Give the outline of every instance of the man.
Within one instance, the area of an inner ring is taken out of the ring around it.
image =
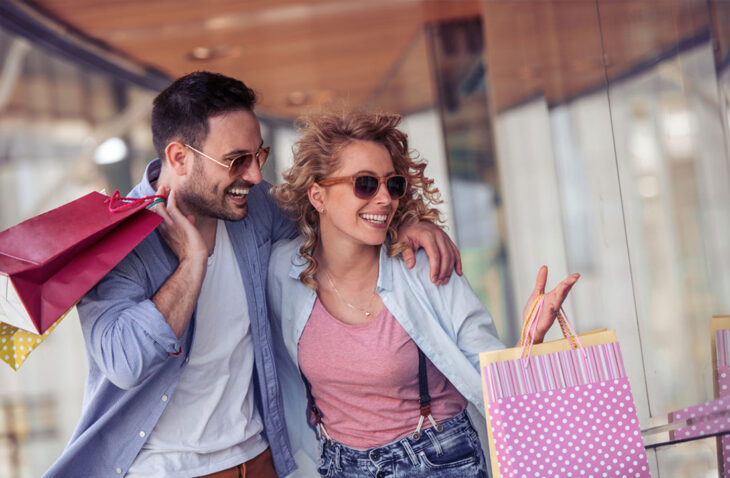
[[[98,477],[127,475],[131,477],[244,476],[264,478],[289,475],[295,468],[285,426],[278,379],[274,363],[264,290],[271,243],[297,234],[293,225],[282,215],[268,194],[269,185],[263,182],[260,169],[268,154],[253,110],[256,95],[239,80],[207,72],[197,72],[178,79],[155,99],[152,115],[153,140],[160,159],[149,164],[143,180],[129,194],[135,197],[169,193],[167,204],[153,208],[165,219],[156,232],[150,235],[82,300],[78,308],[85,341],[89,370],[81,419],[64,453],[45,475],[49,477]],[[423,224],[401,234],[414,245],[430,245],[434,282],[442,282],[458,259],[454,245],[433,225]],[[413,263],[413,253],[409,250],[406,259]]]

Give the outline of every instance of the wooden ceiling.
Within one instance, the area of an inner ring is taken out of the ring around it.
[[[558,104],[581,94],[605,87],[606,83],[637,72],[671,56],[682,47],[710,41],[710,17],[707,0],[551,0],[493,1],[485,0],[483,13],[489,85],[496,110],[502,110],[538,95],[544,96],[549,105]]]
[[[356,106],[372,101],[374,95],[391,91],[385,83],[394,76],[418,79],[406,93],[391,94],[382,107],[404,112],[419,110],[434,103],[433,90],[428,80],[431,76],[423,38],[424,24],[452,19],[478,16],[481,10],[479,0],[245,0],[153,0],[36,0],[35,4],[49,15],[108,45],[131,58],[161,70],[174,77],[200,69],[220,72],[241,79],[258,92],[260,97],[259,109],[273,116],[292,118],[312,104],[335,100]]]
[[[689,38],[709,31],[708,0],[457,0],[34,0],[33,4],[52,17],[71,26],[128,57],[176,77],[198,69],[218,71],[241,79],[260,93],[259,110],[275,117],[294,118],[311,106],[334,100],[354,106],[367,105],[404,113],[421,110],[434,104],[433,72],[424,25],[475,17],[483,17],[490,98],[498,111],[537,95],[544,95],[550,105],[605,85],[606,78],[617,78],[657,58]]]

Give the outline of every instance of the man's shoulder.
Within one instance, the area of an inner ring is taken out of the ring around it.
[[[270,195],[271,184],[265,181],[261,181],[261,182],[253,186],[248,193],[248,197],[247,201],[252,201],[259,202],[265,204],[270,207],[276,207],[275,201],[273,199]]]
[[[271,224],[278,209],[275,202],[269,193],[271,186],[268,182],[263,181],[253,186],[247,196],[248,213],[244,220],[257,225],[258,226]]]

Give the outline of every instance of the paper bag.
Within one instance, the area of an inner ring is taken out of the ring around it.
[[[480,357],[493,477],[509,478],[527,476],[531,478],[563,476],[620,476],[650,478],[649,469],[632,395],[615,333],[606,329],[578,336],[573,333],[567,338],[532,346],[527,355],[524,347],[481,353]],[[539,309],[530,320],[539,317]]]
[[[712,356],[715,397],[721,398],[726,397],[730,397],[730,316],[714,316],[711,320],[711,328]],[[726,478],[730,478],[730,434],[718,437],[717,450],[718,448],[718,468],[719,476]]]
[[[42,334],[64,314],[107,273],[142,241],[163,220],[160,216],[144,209],[152,203],[155,197],[133,200],[118,197],[118,193],[110,197],[94,192],[53,210],[27,220],[0,233],[0,322],[37,334]]]
[[[0,360],[5,362],[17,371],[20,366],[24,363],[30,353],[42,343],[48,336],[73,309],[72,308],[60,318],[41,335],[36,334],[8,325],[4,323],[0,323]]]

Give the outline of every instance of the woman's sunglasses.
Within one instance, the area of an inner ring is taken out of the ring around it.
[[[239,176],[248,170],[254,160],[255,160],[260,170],[262,168],[268,156],[270,150],[269,146],[261,148],[254,152],[247,152],[232,158],[226,163],[217,160],[189,145],[185,144],[183,145],[195,152],[223,167],[227,168],[231,177]]]
[[[381,184],[385,183],[389,194],[392,199],[400,199],[405,195],[407,188],[407,180],[405,176],[401,175],[392,175],[381,177],[365,174],[344,177],[326,178],[317,182],[322,186],[327,186],[348,182],[353,184],[353,192],[358,198],[365,199],[369,199],[375,196]]]

